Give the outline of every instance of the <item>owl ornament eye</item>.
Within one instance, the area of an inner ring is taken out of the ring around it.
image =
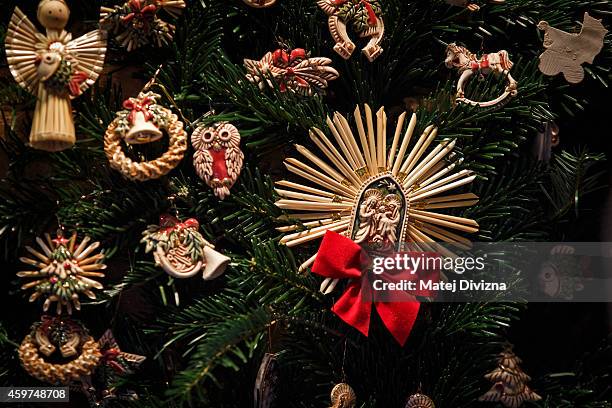
[[[195,150],[193,161],[196,172],[213,190],[215,195],[223,200],[230,195],[230,189],[235,183],[241,171],[244,158],[243,153],[240,149],[240,133],[235,126],[226,122],[210,126],[202,126],[196,129],[191,137],[192,144]]]

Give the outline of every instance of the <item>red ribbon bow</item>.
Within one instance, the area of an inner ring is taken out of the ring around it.
[[[130,13],[122,17],[122,23],[127,24],[135,18],[139,19],[145,24],[149,21],[153,19],[157,10],[157,6],[154,4],[144,5],[145,3],[140,0],[129,0]]]
[[[86,73],[81,71],[77,71],[71,76],[69,84],[69,91],[72,96],[78,96],[82,94],[81,85],[90,77]]]
[[[153,98],[147,97],[141,99],[137,98],[129,98],[123,102],[123,107],[131,111],[128,117],[129,122],[135,125],[136,113],[138,112],[142,112],[146,121],[150,121],[153,117],[152,113],[149,110],[149,106],[154,102]]]
[[[333,306],[332,311],[348,324],[352,326],[368,337],[373,304],[385,326],[400,345],[404,345],[410,334],[418,315],[420,304],[413,294],[404,291],[394,292],[393,299],[398,301],[388,302],[373,301],[372,287],[364,271],[370,263],[369,257],[361,247],[353,241],[333,231],[327,231],[318,251],[312,272],[325,277],[335,279],[347,278],[352,279],[346,290]],[[417,274],[408,273],[401,276],[414,280],[418,279]],[[423,296],[433,295],[426,291],[415,292]],[[386,277],[386,281],[393,280]]]
[[[166,214],[160,215],[160,225],[162,228],[163,232],[170,232],[175,230],[186,229],[199,229],[199,222],[195,218],[191,218],[186,220],[182,222],[176,217]]]
[[[489,68],[488,54],[484,54],[481,58],[480,60],[476,60],[471,62],[471,69],[474,71],[480,71],[478,70]]]

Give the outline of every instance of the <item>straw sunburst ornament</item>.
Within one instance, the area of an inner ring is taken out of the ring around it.
[[[333,118],[326,119],[333,138],[328,137],[320,129],[314,128],[310,133],[310,138],[328,160],[298,144],[297,149],[312,165],[291,157],[284,162],[289,171],[312,182],[316,187],[284,180],[277,182],[277,192],[282,198],[275,203],[279,207],[293,212],[286,218],[299,221],[292,225],[279,228],[285,235],[280,242],[292,247],[323,237],[329,230],[343,235],[359,245],[398,251],[403,243],[408,242],[420,248],[435,241],[442,241],[466,248],[471,242],[457,233],[473,233],[479,230],[475,220],[440,213],[437,210],[470,206],[479,200],[474,193],[449,194],[452,190],[471,183],[476,176],[469,170],[455,171],[456,163],[448,158],[455,146],[455,140],[445,140],[430,149],[438,133],[434,125],[427,126],[412,148],[408,150],[417,122],[416,114],[412,115],[405,130],[406,111],[399,117],[393,135],[391,146],[387,148],[388,121],[384,108],[373,114],[369,106],[365,105],[365,120],[359,105],[353,113],[357,131],[356,137],[346,117],[336,112]],[[327,279],[322,286],[322,291],[330,292],[337,282]],[[315,262],[316,254],[302,265],[299,270],[304,270]],[[448,250],[438,247],[443,256],[453,256]]]

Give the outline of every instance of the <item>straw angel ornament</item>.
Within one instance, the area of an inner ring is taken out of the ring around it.
[[[24,13],[17,6],[10,21],[5,43],[8,63],[15,80],[26,90],[38,97],[30,135],[30,145],[34,148],[53,152],[67,149],[76,142],[75,131],[70,100],[80,95],[89,87],[94,84],[103,68],[106,49],[106,40],[104,32],[98,29],[73,40],[72,35],[64,30],[69,18],[70,11],[64,0],[42,0],[39,4],[37,14],[38,21],[46,30],[46,35],[40,33]]]
[[[355,109],[354,116],[357,132],[353,132],[348,120],[338,112],[326,120],[332,137],[317,128],[311,129],[310,138],[322,153],[316,153],[301,145],[296,148],[311,164],[294,158],[286,159],[285,164],[289,171],[311,183],[307,184],[285,180],[277,182],[277,192],[282,198],[275,203],[278,207],[290,211],[286,216],[293,224],[278,229],[285,234],[280,242],[292,247],[323,238],[318,252],[301,266],[300,271],[312,266],[312,272],[326,278],[321,286],[322,293],[331,293],[340,278],[349,278],[351,282],[332,310],[343,320],[367,336],[372,306],[374,306],[385,325],[399,343],[403,345],[409,335],[418,313],[419,303],[413,296],[400,302],[385,303],[375,302],[360,283],[366,277],[367,263],[361,253],[390,253],[402,250],[402,244],[408,243],[419,251],[433,251],[447,257],[454,257],[454,253],[434,241],[441,241],[462,248],[470,248],[470,241],[456,232],[469,234],[478,231],[478,223],[471,219],[441,213],[440,210],[470,206],[479,200],[475,194],[467,192],[451,193],[454,189],[470,184],[476,176],[468,170],[456,171],[457,160],[451,158],[456,141],[450,140],[434,143],[438,130],[433,124],[426,127],[412,148],[408,150],[417,123],[416,114],[412,115],[407,127],[405,111],[398,119],[393,135],[391,146],[387,148],[388,121],[384,108],[373,114],[369,106],[365,104],[365,119],[359,106]]]

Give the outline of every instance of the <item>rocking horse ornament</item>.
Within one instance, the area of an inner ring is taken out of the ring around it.
[[[479,107],[492,107],[501,104],[517,94],[518,82],[510,75],[509,71],[513,65],[509,58],[508,52],[504,50],[489,54],[484,54],[479,58],[464,47],[452,43],[447,46],[445,64],[447,68],[455,68],[459,71],[460,76],[457,86],[457,94],[456,101]],[[491,73],[498,75],[503,75],[507,78],[508,84],[504,92],[498,97],[489,101],[474,101],[465,97],[465,87],[468,81],[472,76],[477,73],[485,76]]]
[[[88,88],[94,84],[103,68],[106,49],[106,37],[103,31],[95,30],[73,40],[71,34],[64,30],[68,22],[70,11],[64,0],[43,0],[38,4],[37,19],[46,30],[46,35],[39,33],[36,27],[20,9],[16,7],[8,27],[5,43],[8,65],[15,79],[20,86],[36,96],[37,100],[29,140],[30,145],[34,148],[54,152],[70,148],[76,141],[71,103],[71,99],[78,97]]]
[[[356,46],[347,33],[347,25],[351,24],[354,31],[362,38],[369,38],[369,43],[361,50],[371,63],[382,54],[383,50],[380,45],[384,34],[384,23],[382,19],[382,8],[379,0],[318,0],[317,3],[322,10],[328,15],[328,24],[330,32],[335,42],[334,51],[345,59],[349,59],[353,53]]]

